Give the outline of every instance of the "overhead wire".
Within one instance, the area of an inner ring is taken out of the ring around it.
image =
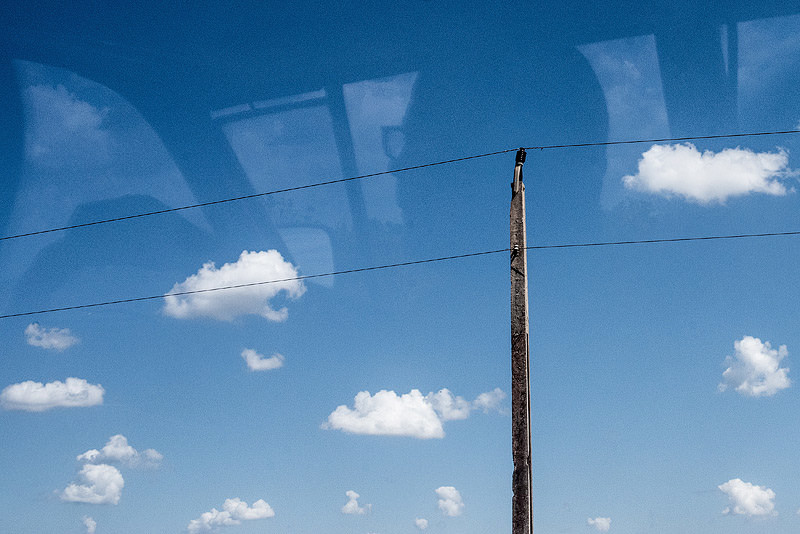
[[[76,224],[23,233],[14,235],[0,236],[0,241],[9,240],[68,230],[82,228],[97,225],[116,222],[198,208],[234,202],[301,190],[342,183],[384,175],[443,165],[502,154],[518,150],[515,148],[439,161],[396,169],[325,181],[233,197],[163,209]]]
[[[528,147],[523,147],[527,150],[537,150],[556,149],[605,146],[635,144],[670,142],[676,142],[698,140],[705,140],[747,137],[778,135],[795,134],[800,133],[800,130],[786,130],[782,131],[773,131],[742,133],[712,135],[700,136],[692,136],[669,138],[661,138],[596,142],[536,146]]]
[[[516,151],[517,147],[444,160],[355,176],[278,189],[203,202],[103,219],[4,236],[0,236],[0,241],[5,241],[117,222],[193,209],[263,197],[370,178],[379,176],[416,170],[494,156]],[[798,134],[799,130],[785,130],[783,131],[769,131],[713,135],[612,141],[545,145],[526,147],[526,150],[543,150],[635,144],[689,141],[776,135]]]
[[[510,247],[497,249],[394,263],[292,277],[210,288],[112,300],[0,315],[0,320],[5,319],[50,313],[145,301],[244,288],[285,282],[296,281],[381,270],[462,259],[480,256],[487,256],[511,251]],[[535,245],[525,247],[526,250],[537,250],[617,246],[676,243],[683,242],[790,236],[800,235],[800,231],[740,234],[637,240]]]

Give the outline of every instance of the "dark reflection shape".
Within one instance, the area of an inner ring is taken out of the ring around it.
[[[720,134],[737,130],[736,113],[737,61],[736,26],[727,27],[723,38],[721,21],[710,20],[705,17],[690,18],[686,17],[670,27],[656,32],[656,40],[666,103],[672,134],[676,136]],[[697,124],[705,126],[702,132],[697,131]]]
[[[138,224],[119,224],[101,225],[84,230],[64,232],[59,240],[42,249],[36,256],[31,266],[20,278],[13,288],[9,306],[15,312],[33,309],[86,303],[99,299],[127,297],[168,291],[179,278],[184,279],[187,264],[194,269],[207,259],[202,256],[203,244],[209,245],[207,235],[178,214],[167,214],[162,216],[142,219]],[[118,198],[83,204],[77,207],[68,224],[101,218],[110,213],[159,210],[168,207],[152,197],[141,195],[127,195]]]
[[[4,102],[0,108],[0,122],[3,126],[0,130],[0,235],[6,235],[22,172],[22,168],[24,148],[24,136],[19,133],[23,131],[23,108],[18,89],[16,73],[11,58],[7,56],[7,49],[0,44],[0,101]]]
[[[738,71],[739,75],[738,108],[741,127],[745,129],[753,129],[769,125],[777,129],[800,129],[800,101],[797,97],[797,89],[800,84],[800,15],[772,18],[742,22],[735,26],[738,36]],[[792,141],[787,139],[780,142],[783,147]]]

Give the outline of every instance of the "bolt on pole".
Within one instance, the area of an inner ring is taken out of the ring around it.
[[[526,248],[525,199],[522,169],[526,158],[526,151],[521,147],[516,154],[510,213],[510,266],[511,288],[511,356],[512,378],[512,450],[514,467],[512,481],[513,490],[512,511],[512,534],[533,534],[531,449],[530,410],[528,296]]]

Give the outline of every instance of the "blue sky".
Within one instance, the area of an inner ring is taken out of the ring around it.
[[[511,526],[509,272],[504,254],[299,281],[294,277],[507,247],[513,152],[501,155],[90,227],[0,241],[0,315],[277,279],[276,284],[0,320],[0,531],[17,533],[464,533],[506,532]],[[523,146],[800,129],[800,11],[789,2],[604,5],[513,2],[500,8],[483,4],[415,1],[395,6],[323,4],[298,7],[104,8],[11,5],[3,27],[0,81],[6,104],[1,160],[0,235],[6,236],[320,182]],[[790,533],[800,529],[800,408],[794,364],[799,349],[798,237],[529,251],[535,530],[556,533]],[[530,151],[525,167],[529,245],[797,231],[800,134],[668,143]]]

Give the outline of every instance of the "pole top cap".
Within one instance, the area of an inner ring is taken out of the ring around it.
[[[526,153],[525,149],[521,147],[521,148],[518,149],[516,156],[516,163],[519,164],[524,164],[526,159]]]

